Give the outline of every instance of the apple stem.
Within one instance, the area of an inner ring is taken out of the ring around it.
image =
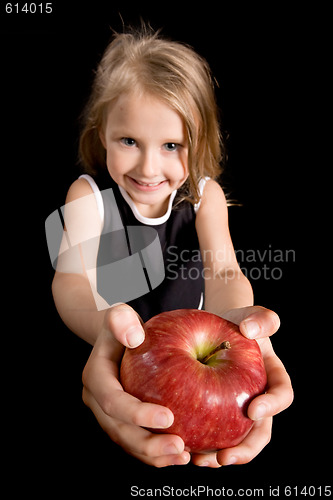
[[[216,347],[207,355],[202,359],[200,361],[204,364],[215,354],[219,351],[223,349],[230,349],[231,347],[231,345],[229,341],[224,341]]]

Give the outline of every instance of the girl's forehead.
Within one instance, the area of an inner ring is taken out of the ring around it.
[[[166,129],[171,128],[175,131],[183,133],[184,125],[184,121],[180,114],[169,105],[162,99],[150,94],[143,94],[131,93],[120,95],[109,107],[107,117],[108,125],[127,125],[144,127],[149,124],[151,127],[157,126],[161,129]]]
[[[132,92],[130,93],[124,93],[119,96],[109,107],[109,112],[116,111],[114,112],[119,112],[125,116],[131,113],[135,113],[139,110],[146,109],[157,109],[162,112],[167,113],[178,113],[173,109],[171,105],[167,104],[163,99],[151,94],[147,93]]]

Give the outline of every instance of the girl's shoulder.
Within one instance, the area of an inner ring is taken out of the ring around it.
[[[218,182],[214,180],[209,178],[205,178],[205,182],[202,189],[201,195],[200,204],[197,211],[198,215],[204,213],[213,211],[214,212],[222,210],[223,214],[227,209],[227,203],[225,195],[222,188]]]
[[[80,198],[90,195],[93,193],[93,189],[90,182],[86,179],[86,176],[82,176],[75,180],[71,185],[68,190],[66,198],[66,203],[68,203]]]
[[[200,206],[196,216],[196,227],[199,238],[201,234],[209,235],[213,238],[219,233],[224,233],[228,226],[228,211],[226,199],[223,191],[220,185],[214,180],[211,179],[206,182],[202,195]]]
[[[226,198],[220,185],[215,180],[211,180],[206,183],[203,193],[201,205],[196,218],[196,228],[201,248],[204,256],[207,249],[208,251],[207,256],[212,255],[214,260],[219,255],[223,255],[226,260],[220,261],[216,261],[216,265],[219,266],[226,262],[229,255],[232,255],[232,245],[228,223],[228,211]],[[226,254],[223,254],[225,248]]]
[[[78,179],[73,182],[68,191],[66,199],[66,204],[73,202],[80,199],[84,199],[95,207],[96,205],[99,216],[102,222],[104,219],[104,206],[102,197],[101,192],[94,178],[87,174],[83,174]]]
[[[70,219],[72,225],[91,227],[95,226],[100,229],[104,214],[103,211],[103,204],[99,190],[93,179],[89,176],[81,176],[72,183],[67,193],[64,212],[66,225],[68,225],[68,220]]]

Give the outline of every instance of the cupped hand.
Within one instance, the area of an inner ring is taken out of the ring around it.
[[[224,465],[247,463],[257,456],[270,441],[272,426],[272,417],[287,408],[293,402],[293,392],[290,378],[281,361],[274,352],[269,336],[275,333],[281,324],[278,315],[274,312],[259,306],[251,306],[232,310],[221,315],[226,319],[238,324],[242,334],[247,337],[258,341],[263,357],[267,374],[267,392],[253,399],[248,408],[248,416],[255,422],[250,432],[240,444],[234,447],[221,450],[217,452],[208,454],[193,454],[192,459],[193,463],[200,466],[217,467]]]
[[[158,467],[162,467],[174,464],[181,465],[190,462],[190,454],[184,450],[184,442],[179,436],[168,434],[157,434],[151,432],[145,428],[164,429],[170,427],[174,419],[173,414],[168,408],[155,404],[142,402],[124,391],[119,381],[119,369],[124,347],[134,348],[142,343],[144,339],[144,332],[140,318],[134,310],[125,304],[117,304],[106,311],[102,328],[83,372],[83,401],[93,412],[100,425],[113,441],[122,447],[125,451],[146,463]]]

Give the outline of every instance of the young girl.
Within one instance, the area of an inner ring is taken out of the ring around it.
[[[290,380],[268,337],[279,328],[279,318],[275,313],[253,304],[252,288],[238,266],[229,233],[226,198],[216,179],[219,174],[223,149],[219,131],[213,84],[207,63],[187,46],[166,40],[143,30],[114,36],[98,67],[91,97],[85,113],[85,123],[80,142],[80,154],[86,173],[71,185],[66,199],[64,241],[76,242],[78,251],[60,253],[53,284],[54,299],[61,318],[71,330],[94,346],[83,373],[83,399],[109,436],[129,453],[146,463],[159,467],[192,462],[201,466],[218,467],[222,465],[246,463],[254,458],[270,440],[272,416],[290,405],[293,395]],[[243,335],[257,339],[263,354],[268,377],[267,393],[254,399],[248,407],[248,417],[255,421],[251,431],[239,446],[207,454],[188,454],[180,436],[150,433],[147,428],[167,428],[173,423],[173,414],[168,408],[140,401],[123,391],[118,378],[118,371],[124,347],[134,348],[144,341],[142,322],[159,312],[179,308],[203,308],[238,324]],[[143,292],[139,278],[144,273],[146,288]],[[147,247],[156,249],[149,254]]]

